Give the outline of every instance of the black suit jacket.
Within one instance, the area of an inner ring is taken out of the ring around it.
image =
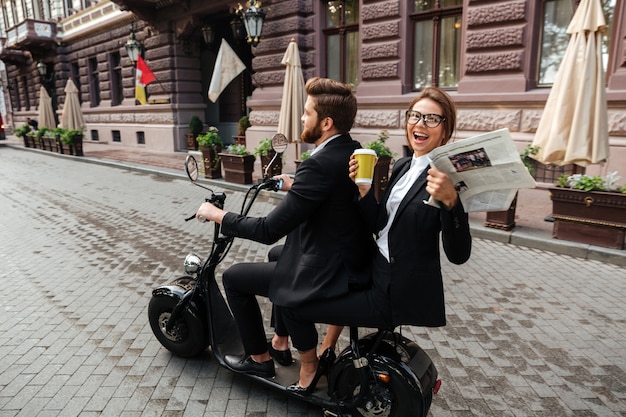
[[[248,218],[228,212],[222,222],[222,232],[226,235],[241,237],[270,244],[287,235],[285,244],[270,285],[269,296],[273,303],[280,306],[292,307],[310,301],[339,296],[348,292],[348,284],[364,285],[370,281],[370,263],[376,249],[371,232],[366,226],[354,198],[357,188],[348,175],[349,156],[361,145],[348,135],[341,135],[326,144],[323,149],[301,163],[296,172],[293,186],[276,208],[264,218]]]
[[[452,210],[439,209],[423,203],[430,197],[426,190],[427,168],[416,181],[400,204],[389,233],[390,268],[391,274],[388,278],[392,309],[392,318],[394,325],[406,324],[428,326],[445,326],[444,294],[440,261],[440,233],[441,231],[444,251],[449,261],[456,264],[464,263],[471,255],[471,238],[468,218],[460,201]],[[397,181],[409,168],[411,157],[400,159],[394,166],[388,188],[378,205],[372,191],[362,199],[359,204],[373,231],[377,233],[384,228],[388,217],[385,207],[391,190]]]

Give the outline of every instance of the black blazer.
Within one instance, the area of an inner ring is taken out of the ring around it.
[[[354,150],[362,146],[348,135],[342,135],[327,143],[321,150],[302,162],[296,172],[293,185],[278,206],[264,218],[248,218],[228,212],[222,222],[222,232],[226,235],[241,237],[270,244],[287,235],[286,241],[276,267],[276,276],[272,278],[269,291],[270,300],[278,306],[293,307],[305,302],[339,296],[348,292],[348,284],[364,285],[370,281],[370,263],[376,249],[374,240],[361,215],[354,197],[357,190],[355,185],[348,176],[349,159]]]
[[[427,168],[415,182],[401,203],[389,232],[390,267],[391,275],[388,279],[392,310],[393,325],[407,324],[425,326],[445,326],[444,294],[440,261],[440,247],[439,236],[442,231],[443,248],[448,260],[455,264],[461,264],[469,259],[471,251],[471,238],[468,218],[460,201],[452,210],[439,209],[423,203],[429,198],[426,188]],[[394,166],[388,188],[378,205],[372,191],[361,199],[359,204],[372,229],[376,233],[383,229],[388,218],[385,207],[390,192],[394,185],[410,166],[411,157],[400,159]]]

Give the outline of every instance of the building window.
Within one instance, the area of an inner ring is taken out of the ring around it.
[[[14,84],[14,90],[16,94],[13,96],[15,100],[16,108],[19,111],[23,110],[22,109],[21,96],[18,79],[16,78],[13,80]]]
[[[420,90],[427,86],[436,86],[444,88],[453,88],[458,86],[460,70],[461,28],[463,5],[463,0],[414,0],[411,18],[413,29],[413,89]]]
[[[570,38],[567,29],[571,21],[576,6],[574,0],[544,0],[543,5],[541,40],[539,51],[538,85],[552,85],[566,51]],[[607,27],[603,33],[602,52],[604,69],[607,70],[609,55],[611,25],[613,21],[613,17],[616,0],[601,0]]]
[[[111,84],[110,82],[111,92],[111,106],[117,106],[121,104],[124,98],[123,91],[122,76],[122,72],[121,61],[119,52],[112,52],[109,58],[110,72]]]
[[[99,134],[98,130],[93,129],[92,131],[91,129],[91,140],[94,141],[99,141]]]
[[[115,142],[121,142],[121,134],[119,130],[112,130],[112,141]]]
[[[97,58],[91,58],[88,65],[89,73],[90,102],[90,107],[95,107],[99,106],[101,100],[99,78]]]
[[[25,102],[24,104],[26,110],[30,110],[31,105],[30,104],[30,95],[28,83],[28,80],[26,76],[22,76],[22,85],[24,94],[24,98]]]
[[[141,131],[137,131],[139,132],[136,132],[137,142],[137,144],[145,144],[145,132]]]
[[[73,81],[77,88],[79,101],[82,105],[82,96],[80,72],[80,68],[78,62],[75,62],[71,64],[71,76]]]
[[[358,34],[359,22],[359,0],[341,0],[337,1],[326,1],[326,26],[323,31],[326,42],[326,76],[332,79],[356,86],[358,84],[359,66],[359,38]]]

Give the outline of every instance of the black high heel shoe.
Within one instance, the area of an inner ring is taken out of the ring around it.
[[[317,384],[322,375],[327,374],[330,368],[336,359],[336,356],[333,348],[327,348],[320,357],[317,369],[314,377],[311,383],[306,387],[301,387],[298,382],[295,383],[287,387],[287,391],[301,395],[310,395],[314,391]]]

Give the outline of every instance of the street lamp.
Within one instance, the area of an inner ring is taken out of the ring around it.
[[[140,42],[137,41],[135,37],[134,26],[134,21],[131,24],[131,30],[129,38],[125,44],[125,48],[127,52],[131,65],[136,66],[135,65],[142,50],[143,46]]]
[[[247,42],[256,47],[260,41],[264,20],[266,15],[265,11],[261,8],[261,2],[256,0],[252,2],[248,1],[246,4],[247,9],[245,11],[239,3],[235,13],[241,14],[247,34]]]

